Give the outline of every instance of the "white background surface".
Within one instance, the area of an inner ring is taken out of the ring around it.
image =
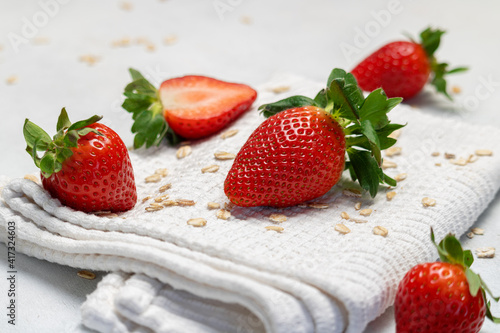
[[[401,37],[402,31],[415,35],[429,24],[448,30],[437,56],[453,65],[467,65],[472,68],[468,73],[450,77],[450,84],[458,86],[463,90],[452,103],[428,89],[407,103],[418,106],[430,113],[439,113],[474,123],[491,124],[500,128],[500,68],[497,62],[500,55],[500,44],[498,40],[500,3],[496,1],[319,1],[212,0],[208,1],[180,0],[129,0],[130,10],[123,10],[122,1],[72,0],[10,1],[0,0],[0,140],[2,148],[0,175],[15,177],[37,172],[25,150],[25,143],[21,132],[26,117],[53,134],[60,109],[65,106],[74,121],[96,114],[104,115],[104,122],[114,128],[129,146],[132,142],[131,118],[121,107],[123,87],[129,82],[127,68],[133,67],[140,70],[157,86],[163,79],[189,74],[200,74],[256,86],[266,81],[275,73],[290,72],[324,82],[332,68],[339,67],[349,70],[359,61],[384,43]],[[76,269],[53,264],[18,254],[16,260],[18,273],[17,324],[15,329],[8,325],[3,309],[0,313],[0,331],[37,332],[54,332],[81,331],[79,308],[86,295],[94,290],[98,280],[88,281],[76,276]],[[500,249],[500,195],[475,225],[486,229],[486,235],[464,240],[467,247],[494,246]],[[493,259],[478,259],[472,267],[500,294],[499,259],[499,255]],[[7,250],[0,245],[0,308],[6,309]],[[368,327],[367,332],[393,332],[395,328],[391,308]],[[148,38],[155,47],[155,52],[148,51],[145,46],[132,43],[129,47],[113,48],[111,42],[126,37],[131,39]],[[98,56],[99,60],[93,67],[79,61],[79,57],[87,54]],[[174,45],[164,45],[163,39],[171,35],[178,37]],[[496,332],[499,328],[487,322],[481,332]],[[14,84],[6,84],[7,79],[14,74],[19,80]],[[367,31],[371,36],[361,37],[360,31]],[[342,47],[352,49],[350,55],[342,51]],[[35,23],[34,29],[26,28]]]

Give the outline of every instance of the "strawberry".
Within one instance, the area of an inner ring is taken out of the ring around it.
[[[124,95],[127,97],[122,106],[126,111],[133,113],[134,124],[131,132],[136,133],[133,147],[138,148],[146,144],[146,147],[159,144],[165,136],[172,145],[179,142],[181,137],[188,139],[196,139],[208,136],[217,132],[250,108],[257,96],[256,91],[246,85],[226,82],[203,76],[188,76],[170,79],[163,82],[158,90],[151,84],[136,70],[129,69],[133,80],[125,89]]]
[[[352,70],[352,74],[356,77],[361,88],[366,91],[371,91],[377,88],[383,88],[388,97],[401,97],[405,99],[411,98],[421,91],[424,86],[428,81],[432,72],[432,79],[431,83],[435,86],[438,92],[442,93],[450,99],[452,99],[446,90],[446,82],[444,78],[445,74],[451,74],[468,70],[464,67],[459,67],[454,69],[448,70],[448,64],[444,63],[438,63],[434,55],[440,43],[441,36],[445,31],[428,28],[420,34],[421,40],[420,44],[414,41],[397,41],[385,45],[370,55],[360,63]]]
[[[26,150],[32,157],[37,167],[41,168],[41,176],[43,187],[54,197],[59,199],[61,203],[74,209],[86,212],[105,211],[117,212],[129,210],[134,207],[137,197],[133,170],[127,149],[120,137],[110,128],[97,122],[103,117],[96,116],[71,124],[66,111],[63,107],[57,123],[57,133],[52,139],[43,129],[26,119],[23,130],[27,146]],[[44,151],[43,157],[38,156],[36,151]]]
[[[479,332],[486,316],[496,323],[500,323],[500,318],[494,318],[489,309],[489,302],[486,302],[486,292],[491,293],[480,276],[469,269],[474,259],[470,250],[463,250],[459,242],[453,235],[449,234],[437,245],[434,239],[434,234],[431,228],[431,239],[438,250],[441,262],[419,264],[411,269],[404,277],[399,284],[394,305],[397,333],[409,332],[455,332],[472,333]],[[500,299],[492,296],[495,301]]]
[[[340,69],[334,69],[329,77],[326,88],[320,91],[314,99],[303,96],[293,96],[275,103],[263,105],[259,108],[268,118],[254,131],[238,153],[224,183],[224,190],[230,201],[239,206],[263,206],[286,207],[319,197],[329,191],[339,180],[344,169],[348,169],[353,180],[358,180],[362,188],[368,190],[372,196],[376,196],[380,182],[395,186],[395,181],[383,173],[381,166],[381,150],[388,148],[397,141],[387,136],[403,125],[390,123],[386,113],[401,102],[401,98],[388,99],[382,89],[375,90],[365,99],[353,76]],[[345,163],[346,153],[349,159]]]

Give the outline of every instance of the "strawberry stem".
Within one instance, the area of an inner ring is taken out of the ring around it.
[[[474,260],[471,250],[463,250],[463,249],[458,239],[451,233],[447,235],[441,240],[439,244],[436,244],[433,229],[431,226],[431,241],[437,249],[441,261],[453,264],[459,265],[464,269],[468,284],[469,284],[469,292],[474,297],[480,292],[482,293],[484,301],[486,302],[486,316],[495,323],[500,323],[500,318],[494,317],[490,310],[490,301],[487,301],[486,293],[488,293],[493,300],[497,302],[499,301],[500,297],[493,296],[490,290],[480,275],[473,272],[470,268]]]
[[[393,131],[404,126],[397,124],[391,124],[387,116],[388,112],[401,102],[401,98],[388,98],[382,89],[378,89],[369,94],[368,98],[364,97],[353,75],[342,70],[335,68],[331,73],[327,81],[327,87],[318,92],[314,100],[304,96],[293,96],[274,103],[262,105],[258,108],[267,117],[288,109],[305,106],[314,106],[324,108],[343,127],[346,138],[346,148],[347,156],[345,168],[349,170],[352,179],[359,182],[362,188],[368,191],[373,198],[377,195],[379,184],[397,185],[395,181],[384,173],[381,167],[382,162],[381,151],[390,147],[395,144],[396,140],[388,137]]]
[[[52,139],[43,129],[26,119],[23,128],[23,132],[27,145],[26,150],[30,155],[34,161],[36,166],[40,169],[44,177],[49,178],[52,174],[60,171],[65,160],[73,155],[71,147],[77,147],[77,143],[80,138],[90,133],[94,133],[98,135],[103,135],[93,128],[86,127],[101,120],[103,116],[93,116],[85,120],[79,121],[73,124],[70,121],[65,108],[63,108],[57,122],[57,132]],[[39,157],[37,151],[44,151],[43,157]]]
[[[140,148],[145,144],[147,149],[153,145],[158,146],[165,137],[170,144],[176,144],[181,140],[169,126],[163,114],[163,107],[160,99],[158,90],[137,70],[130,68],[129,71],[133,81],[125,87],[124,94],[127,97],[122,106],[126,111],[131,113],[134,123],[131,130],[136,134],[134,138],[134,148]]]
[[[452,98],[447,91],[447,84],[445,79],[445,75],[467,71],[468,67],[459,67],[449,70],[448,69],[448,63],[439,63],[436,59],[434,55],[439,46],[441,41],[441,37],[445,32],[445,31],[429,27],[421,32],[420,35],[421,40],[420,44],[424,49],[429,59],[432,73],[431,85],[434,85],[437,91],[445,95],[448,99],[452,100]]]

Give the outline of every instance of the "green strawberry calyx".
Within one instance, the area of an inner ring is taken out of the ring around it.
[[[160,99],[158,90],[137,70],[130,68],[129,71],[133,80],[125,87],[124,94],[126,98],[122,105],[127,112],[131,113],[134,123],[131,129],[135,134],[134,141],[134,148],[139,148],[146,144],[146,149],[154,145],[158,146],[165,137],[170,144],[176,144],[181,140],[177,134],[170,128],[163,114],[163,107]]]
[[[23,128],[24,137],[27,144],[26,150],[34,160],[35,164],[41,171],[42,175],[46,178],[50,177],[53,173],[57,173],[62,169],[62,165],[65,160],[73,155],[71,148],[78,147],[77,143],[80,138],[92,132],[98,135],[103,135],[93,128],[86,127],[101,120],[102,116],[95,115],[85,120],[71,123],[64,107],[59,116],[57,124],[57,134],[52,138],[41,128],[27,119],[25,121]],[[39,151],[45,152],[42,157],[37,156]]]
[[[431,227],[431,240],[437,249],[441,261],[444,262],[459,265],[464,269],[468,284],[470,294],[474,297],[480,292],[481,292],[486,303],[486,316],[495,323],[500,323],[500,318],[493,316],[490,309],[490,301],[487,301],[486,294],[487,292],[493,300],[497,302],[499,301],[500,297],[495,297],[482,279],[479,274],[474,273],[470,268],[474,260],[471,250],[463,250],[463,249],[458,239],[452,234],[448,234],[441,240],[439,244],[436,244],[433,230]]]
[[[447,91],[447,84],[445,79],[445,75],[467,71],[468,67],[459,67],[452,69],[448,69],[448,63],[439,63],[435,57],[434,54],[440,44],[441,38],[445,31],[429,27],[421,32],[420,35],[421,40],[420,44],[424,49],[430,61],[431,69],[433,73],[431,84],[434,85],[437,91],[445,95],[448,99],[453,100]]]
[[[327,87],[321,90],[313,99],[303,96],[294,96],[269,104],[265,104],[259,107],[264,116],[269,117],[277,113],[288,109],[305,106],[315,106],[325,109],[344,129],[347,156],[345,169],[349,170],[352,179],[359,182],[362,188],[368,191],[372,197],[376,196],[380,184],[385,184],[396,187],[396,181],[383,172],[381,151],[390,147],[396,143],[396,139],[389,137],[392,132],[405,126],[403,125],[390,123],[387,113],[402,101],[402,98],[387,98],[385,92],[380,88],[372,92],[365,98],[353,75],[337,68],[331,72],[327,82]]]

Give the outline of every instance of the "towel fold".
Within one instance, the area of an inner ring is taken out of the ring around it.
[[[393,122],[408,123],[397,142],[402,154],[386,158],[396,163],[385,172],[392,176],[405,173],[407,177],[392,190],[397,194],[388,201],[385,188],[372,200],[366,193],[359,197],[344,189],[357,188],[346,176],[331,191],[314,201],[327,208],[319,209],[313,205],[280,209],[265,207],[250,208],[232,207],[229,220],[217,219],[215,210],[207,208],[207,202],[228,203],[223,191],[223,182],[232,162],[215,160],[214,153],[221,150],[235,154],[263,119],[254,108],[229,127],[240,130],[236,135],[225,139],[215,136],[191,144],[193,154],[181,159],[176,158],[176,148],[164,146],[130,153],[135,172],[139,201],[133,210],[114,216],[100,216],[78,212],[63,206],[35,182],[24,179],[4,180],[0,207],[0,240],[7,242],[7,222],[16,222],[16,250],[38,258],[75,267],[111,271],[81,308],[84,325],[102,332],[239,332],[256,331],[279,332],[360,332],[393,302],[398,282],[408,269],[418,263],[436,259],[436,253],[429,239],[431,225],[439,239],[449,232],[460,235],[470,227],[492,199],[500,186],[500,155],[496,150],[500,137],[500,131],[493,128],[485,129],[462,122],[429,115],[408,106],[400,105],[389,114]],[[312,95],[323,86],[295,76],[282,76],[259,88],[258,105],[296,94]],[[193,206],[174,206],[151,212],[144,210],[153,200],[140,201],[147,196],[156,197],[167,193],[170,199],[188,199],[197,203]],[[267,230],[265,226],[276,225],[268,217],[276,213],[287,215],[287,220],[278,225],[285,229],[280,233]],[[168,168],[169,174],[158,183],[146,183],[145,178],[160,168]],[[208,220],[205,227],[197,228],[187,225],[187,219],[202,218]],[[361,216],[354,206],[357,202],[373,211],[369,216]],[[221,168],[216,173],[202,173],[201,168],[216,164]],[[333,228],[341,222],[352,231],[342,235]],[[494,155],[476,157],[476,149],[492,149]],[[387,236],[374,235],[373,230],[377,225],[388,229]],[[291,91],[277,95],[271,89],[288,85]],[[426,207],[421,203],[424,197],[435,199],[435,206]],[[172,187],[160,194],[160,187],[168,183]],[[341,212],[346,212],[353,220],[342,219]],[[444,152],[456,155],[454,159],[446,159]]]

